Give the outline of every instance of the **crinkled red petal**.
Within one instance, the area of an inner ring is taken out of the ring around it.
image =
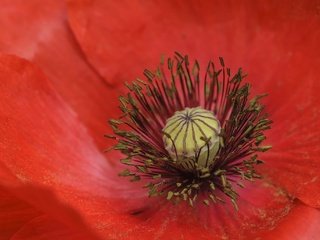
[[[270,95],[266,100],[266,104],[269,109],[270,117],[274,122],[273,126],[268,135],[268,141],[274,148],[263,156],[267,163],[261,167],[261,172],[270,177],[276,182],[284,187],[293,195],[297,197],[307,204],[314,207],[320,208],[320,194],[318,190],[320,186],[320,120],[319,122],[320,114],[319,108],[320,102],[320,96],[318,92],[320,88],[320,83],[318,80],[320,75],[317,71],[317,67],[320,63],[320,59],[314,50],[318,44],[316,39],[320,40],[320,31],[316,38],[311,40],[306,44],[299,47],[299,53],[293,53],[288,61],[278,66],[282,69],[273,78],[281,79],[275,83],[275,86],[269,85],[266,90],[270,90]],[[282,79],[295,79],[295,81],[286,82]],[[306,59],[314,59],[310,63]],[[294,71],[290,71],[293,67]]]
[[[299,44],[305,44],[298,40],[301,32],[309,32],[309,38],[304,38],[307,42],[311,40],[316,30],[313,25],[317,19],[317,1],[311,1],[305,2],[288,0],[279,2],[275,1],[264,3],[257,1],[230,1],[228,5],[223,1],[183,1],[179,0],[171,1],[148,1],[147,3],[135,0],[118,2],[99,0],[68,0],[69,21],[77,39],[89,60],[108,82],[128,81],[140,76],[144,68],[153,68],[157,65],[162,54],[170,55],[175,51],[179,51],[203,61],[213,57],[223,56],[232,68],[242,66],[251,74],[253,68],[259,68],[263,66],[270,66],[269,71],[265,74],[269,74],[275,66],[271,66],[267,60],[273,59],[281,61],[278,46],[287,42]],[[286,54],[290,55],[295,49],[283,49]],[[259,81],[263,81],[263,74],[259,74]],[[285,36],[287,41],[283,42]]]
[[[115,117],[117,113],[117,97],[120,93],[109,86],[107,86],[97,73],[88,65],[86,60],[72,34],[66,21],[66,7],[64,1],[56,0],[49,0],[44,4],[42,0],[6,0],[1,2],[0,17],[0,24],[2,27],[0,31],[0,51],[5,53],[14,54],[30,60],[39,66],[45,73],[54,87],[77,114],[82,122],[87,126],[94,139],[100,148],[104,149],[108,144],[103,134],[108,132],[108,126],[105,122],[111,117]]]
[[[114,182],[110,182],[114,173],[100,151],[98,151],[93,143],[92,139],[74,113],[62,100],[52,88],[42,73],[27,61],[12,56],[0,55],[0,87],[1,91],[0,100],[0,132],[1,136],[0,145],[1,152],[0,163],[0,184],[36,208],[55,217],[60,221],[67,223],[73,221],[82,228],[87,225],[95,231],[103,232],[105,228],[110,229],[109,223],[116,223],[127,218],[116,213],[116,209],[113,208],[109,198],[114,193],[109,189],[113,187]],[[69,213],[63,205],[71,208]],[[115,227],[115,232],[122,232]],[[84,226],[80,225],[79,221],[83,223]]]

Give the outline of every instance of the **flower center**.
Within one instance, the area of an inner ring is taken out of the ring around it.
[[[175,112],[173,116],[167,119],[166,124],[162,131],[164,133],[163,138],[164,144],[166,149],[172,158],[174,160],[182,167],[187,170],[192,170],[196,168],[207,168],[213,161],[219,149],[219,145],[220,139],[219,135],[221,130],[219,121],[217,119],[213,114],[213,112],[198,107],[196,108],[185,108],[184,110]]]
[[[200,74],[200,65],[196,60],[191,68],[188,56],[183,56],[176,52],[174,59],[169,58],[166,65],[164,60],[156,71],[144,70],[146,81],[138,79],[131,84],[126,84],[129,90],[126,95],[120,97],[120,108],[123,113],[119,119],[109,121],[115,134],[110,137],[118,142],[112,149],[119,150],[125,157],[119,161],[128,167],[119,175],[129,177],[131,181],[143,180],[150,196],[163,196],[175,202],[186,201],[192,206],[199,200],[207,205],[228,200],[237,208],[238,188],[243,187],[245,182],[250,182],[261,177],[255,170],[255,165],[263,163],[258,157],[258,153],[267,151],[272,147],[261,145],[265,138],[264,131],[270,128],[272,123],[259,100],[266,95],[259,95],[250,99],[250,84],[242,82],[246,75],[240,69],[232,75],[230,69],[225,67],[223,59],[219,58],[220,66],[215,65],[211,60],[205,69],[204,74]]]

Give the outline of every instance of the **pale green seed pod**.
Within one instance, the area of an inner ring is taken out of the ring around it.
[[[163,129],[163,139],[166,149],[173,160],[184,168],[190,170],[197,168],[207,168],[213,161],[219,149],[220,141],[220,136],[219,136],[221,129],[220,124],[212,112],[198,107],[196,108],[187,108],[181,111],[177,111],[173,116],[168,119],[164,128]]]

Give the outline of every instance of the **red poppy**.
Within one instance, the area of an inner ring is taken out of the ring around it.
[[[125,1],[121,3],[99,0],[77,0],[63,1],[49,0],[44,4],[42,0],[2,0],[0,12],[0,79],[0,136],[0,208],[0,239],[253,239],[316,239],[320,232],[320,195],[319,132],[320,128],[318,67],[320,60],[318,52],[320,16],[320,1],[210,1],[206,2],[190,1]],[[266,163],[258,168],[265,178],[250,185],[239,193],[239,213],[227,205],[187,207],[182,204],[177,206],[148,198],[144,189],[117,176],[119,169],[119,155],[116,151],[106,156],[102,151],[112,143],[102,137],[107,131],[106,120],[117,116],[118,96],[122,90],[122,83],[141,75],[143,69],[156,67],[162,53],[169,54],[177,50],[197,58],[202,66],[212,57],[223,56],[232,70],[241,66],[249,74],[248,79],[252,84],[254,93],[268,92],[269,96],[264,101],[274,123],[268,134],[268,141],[274,148],[262,156]]]

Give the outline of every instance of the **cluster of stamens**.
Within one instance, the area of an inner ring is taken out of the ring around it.
[[[250,85],[242,83],[244,76],[240,68],[232,77],[230,69],[226,68],[222,58],[220,58],[220,70],[210,61],[206,69],[204,76],[200,76],[200,67],[197,61],[190,67],[188,57],[176,53],[175,59],[168,59],[167,68],[163,62],[155,72],[145,70],[146,82],[139,79],[131,84],[127,84],[129,91],[127,95],[120,97],[120,108],[123,114],[118,120],[109,120],[115,134],[107,137],[115,138],[118,143],[112,148],[122,152],[125,157],[120,161],[128,167],[119,175],[130,177],[132,181],[144,180],[150,196],[161,195],[174,202],[187,201],[192,207],[198,198],[207,205],[211,203],[222,202],[229,198],[236,209],[238,196],[236,188],[244,186],[243,182],[247,180],[252,181],[260,176],[255,170],[254,166],[263,162],[258,157],[257,152],[264,152],[271,146],[260,146],[265,138],[263,131],[270,128],[271,123],[264,111],[264,107],[258,102],[263,95],[248,99]]]

